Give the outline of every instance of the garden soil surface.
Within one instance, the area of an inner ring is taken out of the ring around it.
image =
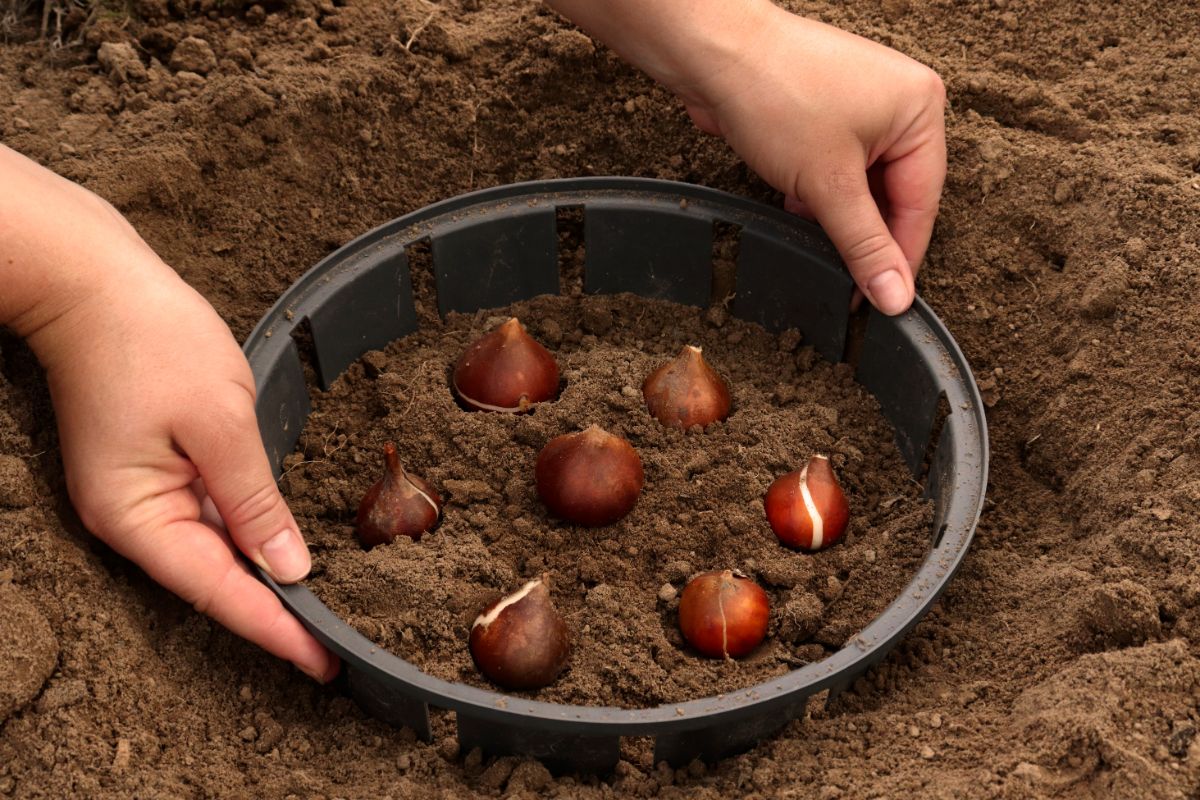
[[[526,415],[471,413],[456,404],[446,372],[474,339],[506,318],[487,311],[435,321],[354,365],[316,401],[297,452],[285,460],[282,488],[314,551],[313,591],[361,633],[436,677],[489,687],[476,670],[466,644],[473,621],[489,602],[544,574],[549,576],[556,608],[575,634],[569,672],[531,697],[556,702],[640,708],[735,692],[821,659],[846,644],[902,592],[929,549],[933,510],[898,454],[889,425],[847,365],[832,366],[800,343],[798,330],[772,337],[759,326],[733,319],[719,305],[708,311],[630,295],[572,296],[545,296],[507,308],[553,347],[564,386],[558,397]],[[545,442],[593,424],[631,441],[642,463],[646,482],[633,511],[616,523],[590,530],[565,524],[545,511],[535,488],[534,465]],[[742,662],[705,659],[690,651],[677,629],[679,595],[691,575],[734,568],[763,585],[774,611],[766,643]],[[827,453],[842,478],[854,522],[843,541],[815,555],[783,549],[766,520],[762,498],[775,477],[805,466],[812,453]],[[406,465],[448,497],[439,527],[413,544],[406,537],[364,553],[353,532],[358,501],[382,474],[381,445],[392,440]],[[704,356],[729,382],[735,410],[727,420],[688,432],[665,428],[647,412],[640,387],[645,376],[676,355],[686,341],[702,345]]]
[[[868,0],[846,4],[792,2],[789,7],[894,46],[937,69],[948,85],[949,180],[920,290],[964,348],[987,402],[993,448],[988,499],[972,548],[950,589],[891,656],[843,694],[740,757],[674,770],[650,762],[649,749],[632,741],[614,775],[551,775],[537,762],[457,751],[450,717],[436,714],[431,744],[363,716],[338,684],[321,688],[195,613],[81,530],[66,498],[52,410],[38,364],[17,340],[0,339],[0,796],[396,798],[525,797],[1195,797],[1200,790],[1200,408],[1200,121],[1200,18],[1186,3]],[[686,180],[778,204],[781,200],[717,140],[696,132],[675,99],[536,3],[469,0],[267,4],[135,0],[124,7],[50,16],[47,36],[37,36],[40,14],[0,21],[0,134],[6,144],[110,199],[243,339],[278,294],[321,257],[365,230],[421,206],[474,188],[547,177],[619,174]],[[864,409],[811,437],[848,463],[855,431],[844,429]],[[336,505],[308,518],[319,560],[337,553],[315,520],[346,522]],[[886,498],[862,484],[850,488],[861,515],[882,521]],[[490,590],[509,589],[532,565],[513,563],[481,582]],[[371,451],[372,436],[358,435],[334,454]],[[309,463],[288,475],[321,486],[320,468]],[[305,442],[300,461],[324,456],[325,439]],[[566,429],[580,421],[548,416],[533,424]],[[446,466],[421,459],[431,477],[450,478]],[[663,357],[676,343],[661,339],[646,354]],[[479,332],[486,318],[447,323]],[[447,512],[465,512],[461,484]],[[597,560],[614,555],[597,540]]]

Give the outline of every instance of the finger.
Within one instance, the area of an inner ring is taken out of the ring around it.
[[[277,580],[286,583],[298,581],[307,575],[311,567],[311,559],[296,523],[277,487],[262,445],[251,398],[239,389],[230,398],[214,401],[205,417],[186,421],[176,432],[176,441],[195,465],[233,540],[240,550]]]
[[[937,213],[946,171],[946,159],[944,133],[939,127],[929,143],[886,165],[884,173],[884,187],[888,203],[888,227],[905,256],[913,274],[917,272],[928,247]]]
[[[197,478],[190,486],[191,491],[200,499],[199,516],[199,521],[222,534],[227,536],[227,528],[211,497],[207,493],[202,479]]]
[[[867,171],[868,185],[872,196],[881,215],[886,222],[889,216],[889,199],[886,191],[884,165],[879,163],[871,166]]]
[[[806,202],[801,199],[789,194],[785,196],[783,208],[788,212],[812,221],[816,221],[816,216]]]
[[[122,537],[114,543],[119,552],[142,567],[150,577],[234,633],[258,645],[271,654],[290,661],[306,674],[322,683],[332,679],[339,669],[339,660],[322,645],[289,613],[271,590],[254,577],[234,553],[232,542],[205,524],[191,520],[180,520],[166,524],[152,535]]]
[[[685,103],[685,109],[695,125],[702,131],[711,135],[721,135],[721,128],[716,116],[710,111],[701,106]]]
[[[893,315],[901,313],[911,305],[914,294],[913,278],[907,259],[891,235],[870,192],[865,170],[851,167],[830,173],[822,183],[809,187],[805,199],[840,253],[856,283],[873,305],[885,314]]]

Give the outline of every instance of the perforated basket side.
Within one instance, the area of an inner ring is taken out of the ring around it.
[[[583,208],[586,292],[628,292],[700,306],[708,304],[713,284],[713,235],[717,224],[737,235],[735,315],[775,331],[796,327],[824,358],[839,362],[848,346],[851,282],[829,242],[816,226],[760,204],[702,187],[645,179],[594,178],[511,185],[455,198],[387,223],[336,251],[299,279],[261,320],[244,347],[256,375],[260,431],[275,469],[294,448],[311,405],[294,333],[308,331],[322,389],[363,353],[417,329],[409,268],[409,248],[429,242],[439,309],[443,313],[501,306],[559,289],[557,209]],[[698,757],[712,760],[746,749],[803,712],[808,698],[823,690],[840,691],[884,656],[924,615],[957,569],[973,535],[986,488],[987,440],[982,404],[963,355],[934,314],[919,298],[909,312],[894,319],[871,313],[860,345],[856,377],[876,397],[896,432],[897,447],[936,507],[928,555],[903,592],[850,642],[823,660],[734,694],[645,709],[571,706],[536,701],[433,678],[367,640],[338,618],[303,585],[281,587],[262,577],[315,636],[343,658],[355,698],[370,714],[430,737],[430,706],[454,712],[462,748],[534,755],[563,770],[599,771],[615,765],[622,736],[654,736],[657,759],[680,765]]]

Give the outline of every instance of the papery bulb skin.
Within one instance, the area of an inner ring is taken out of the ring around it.
[[[764,507],[768,521],[780,541],[787,546],[808,551],[818,551],[833,545],[845,535],[849,519],[849,504],[827,456],[816,454],[802,470],[790,472],[776,479],[769,488],[764,499]]]
[[[505,689],[536,689],[551,684],[567,665],[571,649],[569,632],[565,622],[554,607],[548,589],[548,578],[544,576],[527,583],[516,592],[500,599],[486,607],[475,620],[470,631],[469,648],[476,665],[489,680]]]
[[[528,334],[517,318],[513,317],[471,344],[458,360],[453,373],[453,387],[457,396],[469,409],[505,413],[519,413],[529,411],[536,404],[557,398],[559,387],[559,370],[553,355]]]
[[[642,390],[649,413],[665,426],[686,430],[697,425],[704,427],[727,418],[731,409],[731,397],[727,384],[704,360],[701,348],[686,344],[677,357],[661,366],[644,380]]]
[[[426,532],[434,528],[439,520],[442,504],[440,496],[426,481],[406,471],[400,463],[395,445],[390,442],[384,445],[385,475],[367,491],[360,503],[356,519],[356,533],[364,549],[391,542],[398,536],[406,536],[416,541]]]

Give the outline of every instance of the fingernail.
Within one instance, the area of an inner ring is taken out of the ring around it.
[[[888,315],[896,315],[905,311],[911,303],[906,283],[900,273],[896,270],[889,270],[875,276],[868,282],[867,289],[874,304],[882,312]]]
[[[323,673],[319,671],[298,663],[293,662],[296,667],[303,673],[318,683],[323,684],[326,682]]]
[[[310,572],[311,562],[309,552],[297,531],[285,529],[268,540],[261,548],[261,553],[267,569],[278,580],[284,582],[294,582],[303,578]]]
[[[337,656],[330,654],[326,663],[322,669],[318,670],[312,667],[303,665],[297,662],[292,662],[299,670],[317,682],[323,685],[332,681],[337,675],[340,670],[341,662]]]

